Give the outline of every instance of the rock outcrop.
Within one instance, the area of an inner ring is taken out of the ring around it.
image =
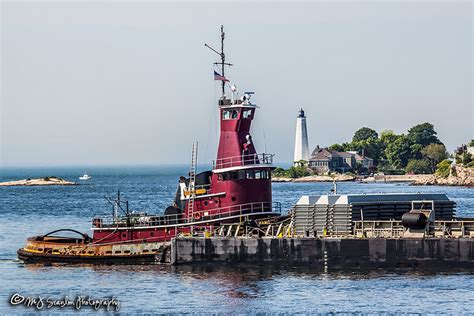
[[[467,168],[459,166],[455,166],[453,170],[449,176],[445,178],[441,176],[434,174],[427,178],[417,180],[417,181],[413,182],[414,185],[435,185],[458,186],[463,186],[474,187],[474,168]]]
[[[76,183],[58,177],[50,176],[50,177],[31,179],[30,178],[26,179],[18,180],[14,181],[0,182],[0,186],[36,186],[57,185],[76,185]]]

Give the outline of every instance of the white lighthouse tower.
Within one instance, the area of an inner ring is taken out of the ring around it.
[[[295,140],[294,161],[295,165],[298,161],[303,160],[308,161],[310,157],[308,142],[307,128],[306,123],[306,118],[303,109],[300,109],[299,114],[297,118],[296,131]]]

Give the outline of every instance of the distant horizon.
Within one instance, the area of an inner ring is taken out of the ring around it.
[[[101,165],[44,165],[9,165],[1,167],[5,170],[12,170],[25,168],[32,169],[41,169],[45,168],[54,169],[68,168],[74,169],[85,168],[85,169],[89,168],[93,169],[104,168],[158,168],[162,167],[173,168],[185,168],[183,167],[189,168],[190,164],[182,163],[177,164],[169,163],[165,163],[161,164],[121,164],[111,165],[113,164],[105,165],[107,164]],[[293,165],[293,162],[284,162],[280,163],[274,163],[274,167],[289,167]],[[213,166],[210,162],[209,164],[198,164],[197,167],[198,170],[204,168],[209,169]]]

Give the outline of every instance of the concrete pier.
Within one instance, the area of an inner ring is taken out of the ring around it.
[[[442,269],[449,268],[474,268],[474,239],[468,238],[433,238],[417,239],[399,238],[395,239],[383,238],[354,239],[318,238],[265,238],[214,237],[210,238],[177,238],[172,241],[171,248],[171,264],[216,263],[237,263],[266,264],[282,266],[295,266],[302,265],[316,269],[361,269],[413,267]]]

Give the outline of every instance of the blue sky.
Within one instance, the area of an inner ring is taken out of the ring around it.
[[[338,2],[111,2],[1,2],[1,9],[1,165],[67,165],[176,164],[189,162],[192,141],[199,140],[201,164],[214,159],[217,143],[217,101],[220,86],[212,78],[215,54],[204,47],[204,42],[218,48],[220,24],[225,24],[227,59],[235,65],[229,72],[229,77],[241,91],[255,90],[254,101],[260,106],[252,130],[258,151],[275,152],[277,162],[292,161],[296,118],[300,106],[306,111],[311,148],[350,140],[357,127],[368,126],[378,130],[391,129],[400,134],[419,122],[433,122],[440,138],[450,150],[474,137],[472,62],[473,51],[472,3],[468,1],[430,2],[426,1]]]

